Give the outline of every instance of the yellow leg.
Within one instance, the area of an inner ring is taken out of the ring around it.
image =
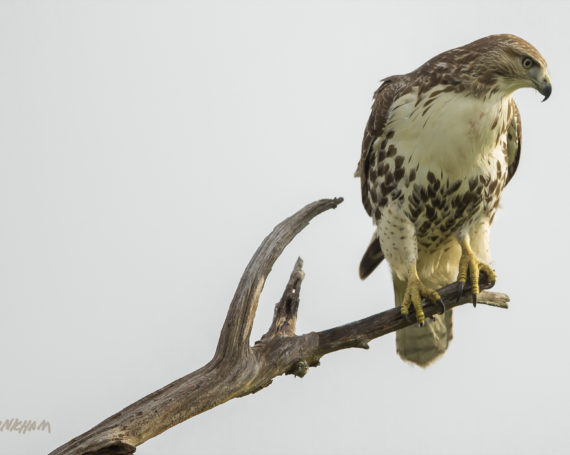
[[[445,312],[445,307],[438,293],[434,290],[427,287],[423,284],[418,276],[415,263],[410,266],[409,271],[407,285],[401,308],[401,313],[407,318],[410,306],[413,305],[416,315],[416,319],[420,326],[424,326],[425,318],[421,301],[423,296],[435,303],[439,303]]]
[[[460,243],[462,249],[462,253],[459,264],[459,272],[457,281],[461,283],[459,298],[462,293],[463,287],[467,279],[468,272],[472,286],[473,300],[474,307],[476,305],[477,297],[480,292],[479,285],[479,276],[481,271],[485,273],[490,281],[494,283],[497,278],[495,273],[490,266],[479,261],[471,249],[468,238],[463,238]]]

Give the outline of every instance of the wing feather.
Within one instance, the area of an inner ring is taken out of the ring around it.
[[[507,131],[507,148],[508,172],[506,184],[512,179],[517,169],[520,160],[522,137],[522,130],[521,119],[519,111],[514,100],[511,100],[511,106],[514,112],[512,119]]]
[[[370,196],[369,179],[370,163],[377,158],[374,149],[374,143],[385,135],[385,128],[389,120],[395,102],[399,97],[407,81],[406,76],[394,76],[384,80],[381,86],[376,90],[370,116],[364,132],[360,161],[354,176],[361,178],[361,195],[363,204],[368,214],[372,217],[372,205]],[[359,271],[361,279],[365,279],[382,261],[384,257],[378,237],[374,235],[361,261]]]
[[[405,83],[405,76],[394,76],[384,80],[381,86],[376,90],[370,116],[365,129],[362,145],[361,156],[355,175],[361,179],[361,195],[363,204],[368,214],[372,217],[372,208],[368,192],[368,177],[370,166],[370,162],[374,158],[373,147],[375,141],[383,136],[385,132],[385,127],[388,121],[395,101],[399,96],[402,87]]]

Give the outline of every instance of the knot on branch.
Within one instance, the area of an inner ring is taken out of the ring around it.
[[[132,454],[136,451],[136,447],[126,443],[119,441],[93,451],[89,452],[84,455],[128,455]]]
[[[301,378],[305,376],[309,369],[309,365],[307,361],[303,360],[301,360],[296,362],[292,368],[286,372],[286,374],[291,375],[293,375]]]
[[[370,347],[368,343],[368,340],[364,339],[358,339],[356,342],[355,347],[367,350],[367,349],[371,348]]]

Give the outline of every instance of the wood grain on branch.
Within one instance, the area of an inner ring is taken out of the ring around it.
[[[295,331],[301,284],[304,278],[301,258],[297,260],[281,300],[276,304],[273,321],[267,333],[252,346],[250,340],[251,331],[261,291],[274,263],[291,240],[317,215],[340,204],[343,198],[321,200],[308,205],[278,225],[264,240],[246,267],[229,308],[213,359],[203,367],[150,394],[110,417],[86,432],[53,451],[50,455],[112,455],[133,453],[138,445],[185,420],[234,398],[254,393],[269,385],[275,377],[285,373],[303,377],[310,367],[317,365],[323,355],[342,349],[355,347],[367,348],[370,340],[405,327],[416,322],[405,320],[397,307],[358,321],[323,331],[296,336]],[[471,301],[470,287],[466,286],[460,299],[456,301],[458,288],[455,283],[438,290],[448,309]],[[478,303],[506,308],[509,298],[504,294],[481,292]],[[424,301],[424,314],[428,317],[440,311],[440,307]],[[481,289],[489,288],[489,283],[481,283]]]

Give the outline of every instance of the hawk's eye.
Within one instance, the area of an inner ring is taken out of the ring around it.
[[[523,68],[527,69],[531,68],[534,64],[534,60],[529,57],[524,57],[522,60],[522,64]]]

